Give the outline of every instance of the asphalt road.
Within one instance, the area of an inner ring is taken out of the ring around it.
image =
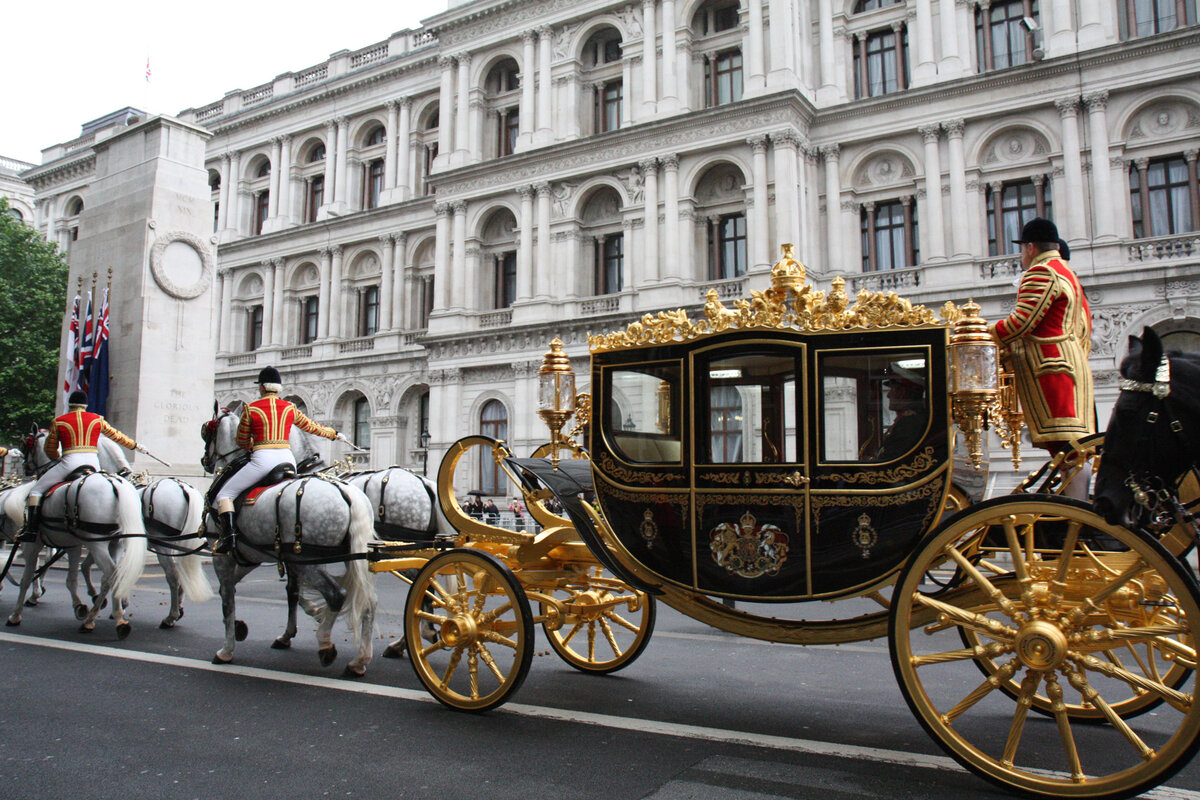
[[[283,587],[271,569],[260,569],[239,586],[239,615],[251,628],[229,667],[209,664],[222,632],[219,601],[191,605],[175,630],[156,627],[166,610],[166,587],[156,566],[149,569],[133,599],[133,635],[121,642],[106,618],[92,635],[79,634],[57,571],[49,578],[49,596],[25,614],[21,627],[0,629],[0,655],[7,684],[0,700],[0,800],[63,798],[445,798],[518,798],[770,800],[774,798],[963,798],[1012,797],[955,766],[913,719],[896,685],[884,640],[834,648],[801,648],[756,642],[715,631],[661,606],[654,638],[640,659],[615,675],[601,677],[579,674],[551,653],[536,659],[523,686],[509,705],[482,715],[448,711],[425,693],[407,660],[379,659],[381,647],[401,629],[404,584],[381,576],[378,656],[359,682],[338,677],[352,649],[341,624],[334,631],[341,655],[329,669],[318,665],[312,623],[305,618],[290,652],[269,649],[284,623]],[[1200,767],[1190,764],[1153,797],[1200,799]],[[13,586],[4,586],[0,604],[6,617],[16,596]]]

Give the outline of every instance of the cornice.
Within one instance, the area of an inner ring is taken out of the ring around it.
[[[61,160],[29,170],[21,174],[20,178],[33,187],[35,191],[40,191],[53,185],[94,172],[96,156],[94,151],[89,147],[86,151],[66,160]]]

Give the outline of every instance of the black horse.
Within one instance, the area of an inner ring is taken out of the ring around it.
[[[1188,470],[1200,470],[1200,354],[1174,351],[1164,354],[1162,343],[1153,330],[1146,327],[1141,338],[1131,336],[1128,356],[1120,363],[1121,391],[1109,422],[1095,492],[1095,508],[1111,523],[1130,527],[1139,523],[1161,497],[1162,489],[1172,495],[1180,479]]]

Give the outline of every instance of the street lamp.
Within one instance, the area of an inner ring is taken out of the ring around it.
[[[430,434],[426,428],[421,433],[419,438],[420,440],[422,460],[422,472],[423,476],[427,476],[428,449],[430,440]]]
[[[576,401],[575,388],[575,376],[571,368],[569,359],[563,349],[563,342],[556,337],[551,343],[539,370],[538,383],[538,414],[549,427],[551,438],[551,459],[554,469],[558,468],[559,450],[566,442],[560,429],[574,413]]]

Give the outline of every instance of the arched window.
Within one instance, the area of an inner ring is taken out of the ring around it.
[[[376,126],[370,133],[365,142],[365,146],[368,147],[383,144],[386,136],[384,126]]]
[[[903,2],[903,0],[858,0],[855,5],[854,13],[860,13],[871,10],[875,10]]]
[[[370,449],[370,409],[368,400],[361,396],[354,402],[353,411],[353,441],[356,446],[365,449]]]
[[[508,413],[504,405],[496,400],[490,400],[483,407],[480,417],[480,433],[497,440],[507,440]],[[501,472],[490,450],[480,449],[480,490],[487,495],[497,495],[501,493]]]
[[[84,204],[81,198],[74,198],[69,204],[67,210],[67,216],[77,216],[83,212]]]
[[[314,163],[324,161],[326,157],[326,146],[322,143],[315,146],[309,154],[307,161],[309,163]]]
[[[269,177],[271,173],[271,165],[269,161],[263,161],[256,173],[256,177],[260,178]]]

